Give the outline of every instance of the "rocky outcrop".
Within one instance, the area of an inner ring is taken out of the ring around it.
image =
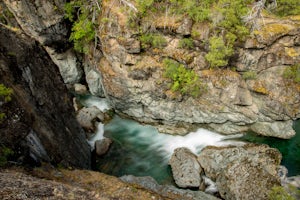
[[[49,157],[49,162],[60,163],[66,166],[72,166],[86,168],[90,168],[90,150],[85,138],[84,132],[76,120],[71,98],[68,94],[67,89],[62,80],[57,67],[52,61],[44,49],[33,40],[17,31],[10,30],[0,25],[0,78],[1,82],[12,88],[14,92],[14,100],[22,110],[20,116],[26,116],[24,122],[26,128],[17,131],[20,135],[13,134],[13,136],[9,136],[11,142],[15,137],[15,145],[18,146],[17,142],[23,139],[33,130],[39,139]],[[6,124],[6,129],[10,127],[10,124]]]
[[[105,136],[103,139],[95,141],[95,150],[97,155],[100,156],[104,155],[108,151],[110,146],[112,142],[113,141],[109,138],[105,138]]]
[[[280,179],[277,172],[281,159],[281,155],[278,150],[271,148],[266,145],[257,145],[250,144],[240,147],[228,146],[230,147],[207,147],[203,149],[198,157],[198,160],[205,173],[205,175],[215,181],[216,181],[216,185],[222,198],[230,200],[231,199],[266,199],[271,188],[277,185],[280,185]]]
[[[160,185],[151,177],[137,177],[130,175],[125,175],[127,176],[122,176],[120,179],[125,182],[139,185],[146,189],[150,190],[159,194],[165,197],[167,197],[171,199],[197,200],[201,199],[210,200],[215,200],[219,199],[211,195],[205,193],[201,191],[196,191],[185,189],[179,189],[171,185]]]
[[[97,122],[103,122],[104,118],[104,114],[95,106],[87,108],[85,107],[79,110],[76,117],[80,125],[88,132],[94,133],[96,131],[97,127],[96,121]]]
[[[32,37],[44,46],[48,46],[54,49],[59,49],[61,50],[66,48],[65,44],[68,43],[68,38],[69,28],[66,23],[64,19],[64,6],[65,0],[53,0],[45,2],[41,0],[33,1],[29,2],[25,0],[18,1],[8,0],[4,0],[4,2],[9,9],[13,14],[15,18],[19,24],[26,34]]]
[[[77,198],[78,199],[96,200],[109,199],[104,197],[97,193],[86,190],[79,187],[73,186],[68,185],[57,182],[42,179],[14,171],[2,171],[0,174],[0,185],[1,183],[0,195],[1,199],[21,199],[25,200],[38,199],[45,199],[54,200],[58,199],[65,200]]]
[[[69,41],[70,28],[64,17],[64,8],[65,0],[52,0],[47,2],[40,0],[29,2],[25,0],[19,1],[5,0],[4,2],[14,16],[19,25],[23,29],[24,33],[38,41],[46,50],[55,64],[58,66],[63,79],[66,84],[73,84],[79,82],[83,75],[80,58],[71,48]]]
[[[169,165],[171,166],[173,177],[175,181],[176,185],[182,188],[196,187],[199,188],[203,182],[201,177],[202,167],[201,169],[199,162],[198,164],[197,158],[189,149],[185,148],[179,148],[175,149],[169,161]]]
[[[136,199],[151,200],[155,199],[162,200],[179,199],[177,194],[174,198],[170,198],[160,195],[155,192],[144,189],[139,186],[127,183],[125,183],[117,178],[97,172],[82,170],[60,170],[54,169],[48,166],[42,166],[44,167],[34,169],[30,174],[20,169],[1,170],[0,175],[0,182],[1,186],[0,191],[0,199],[20,199],[24,200],[39,199],[55,200],[60,199],[62,200],[67,199],[108,200],[116,199],[125,200]],[[215,200],[215,197],[210,199]]]
[[[64,52],[59,52],[61,53],[56,52],[56,49],[48,48],[50,47],[45,47],[45,48],[52,60],[58,67],[65,84],[70,84],[79,83],[81,80],[83,76],[83,71],[81,67],[81,63],[79,59],[79,58],[74,51],[75,50],[70,49]]]
[[[202,43],[209,35],[209,31],[202,31],[205,25],[192,22],[188,19],[177,19],[175,15],[170,18],[164,14],[157,13],[151,22],[141,20],[141,27],[145,30],[149,30],[161,35],[167,42],[164,48],[142,48],[139,38],[140,31],[128,26],[129,16],[122,10],[124,5],[117,2],[112,6],[110,1],[103,1],[103,17],[108,18],[107,22],[101,25],[99,29],[104,57],[100,60],[98,69],[103,77],[103,83],[106,95],[111,101],[113,107],[118,111],[142,122],[158,124],[162,132],[181,134],[188,132],[191,124],[198,126],[205,126],[225,134],[231,134],[251,130],[263,135],[284,138],[291,138],[295,133],[292,127],[292,121],[300,117],[299,94],[298,86],[291,84],[281,76],[286,68],[300,62],[299,45],[299,20],[292,18],[281,21],[276,19],[266,18],[264,28],[259,31],[253,32],[243,47],[238,48],[235,59],[231,60],[230,66],[236,66],[236,70],[208,70],[209,67],[204,57],[208,50]],[[169,90],[169,81],[163,77],[164,67],[161,61],[165,58],[171,58],[183,64],[197,73],[208,91],[198,98],[187,97]],[[191,34],[191,30],[200,32],[200,36],[191,37],[195,47],[191,49],[179,48],[180,39]],[[247,71],[253,71],[257,74],[255,79],[242,78]]]

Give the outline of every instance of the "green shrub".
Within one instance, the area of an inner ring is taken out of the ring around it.
[[[244,72],[242,76],[244,80],[252,80],[257,78],[257,73],[254,71],[248,71]]]
[[[65,10],[65,18],[69,19],[73,23],[72,30],[70,37],[70,42],[71,40],[74,44],[74,49],[79,52],[84,53],[88,53],[89,45],[89,43],[95,39],[96,37],[96,31],[95,31],[97,26],[95,23],[95,19],[98,12],[99,11],[95,2],[86,1],[82,0],[75,0],[73,1],[68,2],[70,3],[66,3],[64,8]]]
[[[184,38],[180,40],[178,46],[179,48],[183,48],[190,49],[194,48],[194,46],[193,39],[191,38]]]
[[[13,92],[11,88],[7,88],[5,85],[1,84],[0,85],[0,101],[3,100],[6,102],[9,102],[11,100],[11,96]]]
[[[199,78],[195,73],[194,71],[185,68],[184,65],[170,59],[165,59],[163,62],[164,68],[165,66],[165,71],[164,76],[172,80],[172,84],[170,88],[174,92],[178,91],[182,94],[186,95],[190,95],[194,97],[197,97],[207,90],[206,89],[206,88],[203,84],[199,79]]]
[[[294,198],[287,192],[286,192],[284,188],[280,186],[274,186],[271,190],[269,194],[269,200],[295,200],[295,198]]]
[[[143,34],[140,36],[140,40],[141,42],[142,48],[154,47],[155,48],[162,48],[166,46],[167,45],[167,41],[163,36],[158,34],[154,34],[150,33],[151,34]]]
[[[154,2],[154,0],[136,0],[138,6],[136,7],[138,7],[138,11],[139,11],[141,15],[144,15],[148,9],[150,9]]]
[[[11,149],[6,147],[2,145],[0,147],[0,167],[4,167],[7,163],[9,157],[13,155],[14,153]]]
[[[0,102],[7,102],[11,101],[11,96],[13,92],[13,90],[9,88],[8,89],[5,85],[1,84],[0,85]],[[0,123],[5,117],[5,113],[0,113]]]
[[[296,83],[300,83],[300,63],[297,64],[289,67],[288,67],[284,70],[283,77],[287,79],[293,80]]]
[[[222,37],[221,37],[214,36],[209,39],[209,51],[206,55],[205,57],[206,59],[209,63],[211,68],[218,67],[226,66],[228,63],[229,57],[233,54],[234,50],[232,46],[229,46],[225,45],[225,43]]]
[[[201,22],[209,19],[211,9],[210,11],[210,9],[212,5],[215,1],[213,0],[204,0],[200,1],[190,0],[170,0],[173,9],[172,9],[174,13],[184,14],[188,14],[193,20],[197,22]]]
[[[300,2],[297,0],[277,0],[277,6],[273,12],[279,16],[297,15],[299,15],[300,13]]]

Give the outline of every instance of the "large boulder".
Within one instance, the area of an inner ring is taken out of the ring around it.
[[[171,166],[173,175],[175,182],[178,186],[183,188],[194,187],[200,187],[202,183],[201,172],[202,174],[202,168],[201,168],[199,163],[198,163],[196,155],[195,155],[187,148],[182,147],[184,148],[179,148],[175,149],[169,161],[169,163]]]
[[[102,122],[104,119],[104,114],[95,106],[87,108],[85,107],[79,110],[76,117],[80,125],[88,132],[93,133],[96,131],[97,127],[96,122]]]
[[[109,138],[105,138],[105,136],[103,139],[99,140],[98,139],[95,143],[95,147],[96,153],[98,156],[102,156],[103,155],[108,151],[110,146],[112,142],[113,141]]]
[[[239,147],[232,146],[226,147],[207,147],[202,150],[198,158],[198,160],[203,168],[206,176],[216,181],[219,192],[222,198],[230,200],[231,199],[266,199],[270,189],[274,186],[280,185],[280,178],[278,174],[279,165],[281,160],[281,155],[278,150],[271,148],[266,145],[260,145],[249,144]]]

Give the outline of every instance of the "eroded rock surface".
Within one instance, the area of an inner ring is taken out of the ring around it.
[[[207,147],[202,150],[198,158],[198,160],[204,170],[206,176],[215,181],[221,197],[225,199],[266,199],[268,196],[269,191],[273,186],[280,185],[280,178],[277,171],[281,160],[281,153],[276,149],[271,148],[266,145],[257,145],[249,144],[241,147],[228,146],[230,147]]]
[[[168,197],[172,199],[180,199],[189,200],[187,199],[196,200],[202,199],[209,200],[215,200],[219,199],[211,195],[205,193],[201,191],[194,191],[186,189],[179,189],[171,185],[160,185],[151,177],[137,177],[130,175],[125,175],[127,176],[122,176],[120,179],[125,182],[130,183],[136,184],[141,186],[144,188],[148,189],[157,193],[165,197]]]
[[[197,157],[187,148],[179,148],[175,149],[169,161],[170,166],[171,165],[173,177],[176,183],[176,185],[182,188],[197,187],[199,188],[202,183],[201,172],[202,174],[202,167],[201,169],[199,162],[198,164]]]
[[[97,123],[95,122],[103,122],[104,118],[104,114],[95,106],[87,108],[85,107],[79,110],[76,117],[80,125],[88,132],[94,133],[95,132],[97,128]]]
[[[299,20],[293,19],[280,20],[271,18],[265,19],[265,27],[259,31],[253,32],[243,47],[238,48],[236,58],[228,65],[236,66],[236,70],[208,70],[209,66],[205,59],[208,48],[200,44],[209,36],[209,29],[202,24],[191,23],[189,19],[177,19],[175,15],[171,20],[164,15],[157,14],[150,25],[146,22],[149,18],[140,22],[145,30],[148,28],[161,35],[168,43],[162,48],[148,48],[143,50],[140,43],[138,30],[127,26],[128,16],[126,12],[122,12],[124,5],[116,2],[111,6],[111,1],[103,1],[103,16],[109,19],[108,23],[103,24],[99,30],[104,56],[99,63],[98,71],[102,72],[104,89],[114,108],[119,112],[130,116],[142,122],[158,124],[162,132],[181,134],[187,133],[191,124],[198,126],[207,126],[225,134],[231,134],[251,130],[263,135],[284,138],[291,138],[295,133],[290,122],[300,117],[299,94],[299,87],[294,84],[289,84],[282,76],[285,69],[289,66],[299,63],[300,59],[298,38],[300,33]],[[197,98],[187,97],[169,90],[169,83],[167,79],[163,78],[164,68],[162,60],[167,57],[184,64],[187,68],[192,69],[198,74],[207,88],[207,92]],[[183,35],[189,35],[191,30],[201,33],[199,37],[193,37],[194,48],[190,49],[178,48]],[[241,76],[248,71],[254,71],[257,75],[254,80],[246,79]]]

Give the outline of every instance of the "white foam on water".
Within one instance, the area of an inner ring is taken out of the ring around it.
[[[97,107],[100,111],[104,112],[110,109],[111,108],[106,98],[101,98],[93,96],[91,96],[86,99],[82,99],[81,102],[84,106],[89,107],[93,107],[93,106]],[[104,138],[104,124],[100,122],[101,123],[98,123],[96,132],[94,133],[92,137],[88,138],[88,143],[90,146],[92,151],[94,150],[95,146],[95,142]]]
[[[91,96],[86,99],[82,99],[81,102],[84,106],[89,107],[95,106],[100,110],[103,112],[107,111],[107,110],[111,109],[111,105],[110,107],[108,100],[105,98],[101,98],[93,96]]]
[[[119,117],[115,117],[112,121],[106,128],[107,130],[114,131],[122,132],[124,134],[122,136],[127,143],[136,146],[143,146],[144,149],[141,149],[141,151],[148,151],[153,153],[156,152],[161,154],[167,160],[170,158],[173,152],[176,148],[185,147],[190,149],[193,153],[198,154],[205,147],[209,145],[214,146],[235,145],[239,145],[243,144],[242,142],[234,141],[234,139],[242,136],[242,134],[236,135],[228,135],[230,136],[223,135],[201,128],[184,136],[166,134],[158,132],[154,127],[150,126],[145,126],[141,125],[136,122],[130,120],[122,119]]]
[[[104,137],[104,124],[102,123],[98,123],[97,130],[95,134],[87,140],[89,145],[90,145],[91,149],[91,151],[93,151],[95,147],[95,142],[98,140],[102,140]]]

